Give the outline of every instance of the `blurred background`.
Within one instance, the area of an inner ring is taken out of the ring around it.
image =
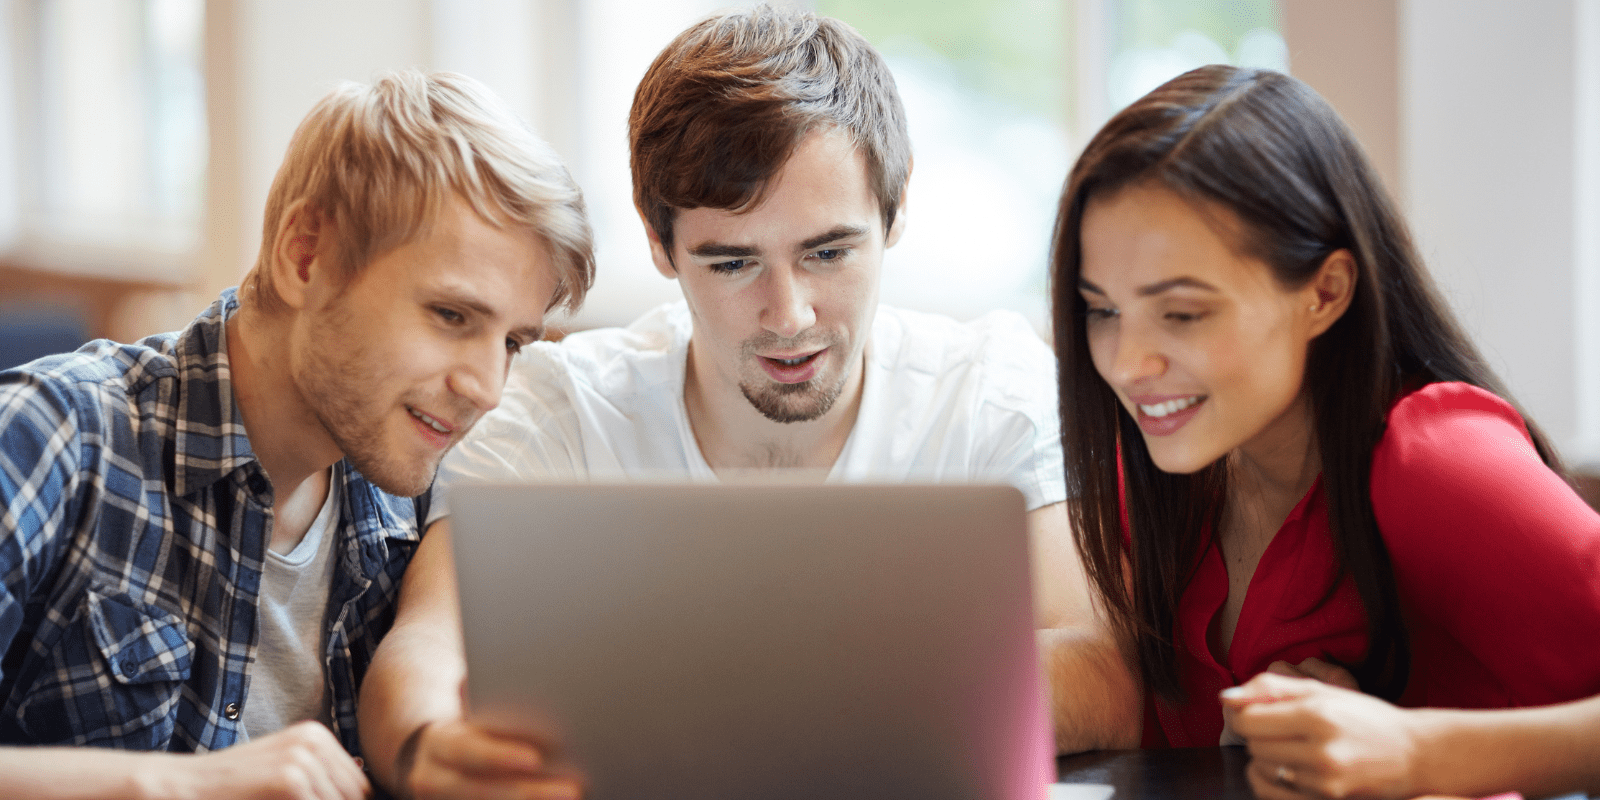
[[[1204,63],[1225,62],[1290,71],[1321,91],[1351,124],[1414,226],[1427,260],[1496,367],[1571,462],[1600,471],[1600,0],[832,0],[801,3],[853,24],[889,58],[905,102],[916,156],[906,235],[885,261],[884,301],[969,318],[998,307],[1016,309],[1046,332],[1046,262],[1054,205],[1067,170],[1084,142],[1110,114],[1173,75]],[[252,265],[259,245],[265,194],[295,124],[335,82],[408,66],[464,72],[491,85],[554,144],[586,191],[598,237],[599,281],[582,313],[556,321],[567,328],[622,324],[678,292],[653,270],[630,192],[624,124],[633,88],[658,49],[689,23],[728,3],[711,0],[0,0],[0,368],[101,335],[124,340],[180,327]]]

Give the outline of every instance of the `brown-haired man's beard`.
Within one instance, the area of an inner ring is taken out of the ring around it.
[[[813,330],[791,339],[786,339],[766,330],[744,342],[741,349],[747,369],[738,386],[745,399],[767,419],[784,424],[816,420],[826,414],[834,405],[843,392],[850,371],[836,362],[851,350],[850,341],[842,333]],[[772,379],[753,364],[763,353],[815,351],[820,353],[819,371],[807,380],[794,383],[784,383]]]
[[[790,423],[812,421],[826,414],[833,406],[842,392],[845,382],[842,375],[839,380],[825,386],[819,385],[819,379],[814,379],[795,384],[772,383],[758,386],[747,382],[739,384],[740,391],[756,410],[770,420],[780,423]]]

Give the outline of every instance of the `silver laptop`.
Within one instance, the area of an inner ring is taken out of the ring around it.
[[[594,800],[844,798],[1039,800],[1054,776],[1053,747],[1038,671],[1022,496],[1014,488],[994,486],[740,484],[590,484],[456,487],[449,497],[465,627],[471,713],[486,725],[527,731],[550,745],[557,764],[581,774]]]

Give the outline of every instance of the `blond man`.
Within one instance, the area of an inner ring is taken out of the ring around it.
[[[101,341],[0,374],[0,744],[33,746],[0,748],[0,797],[362,797],[370,790],[359,764],[356,703],[359,684],[392,619],[402,576],[421,539],[418,523],[438,461],[483,413],[497,405],[510,357],[539,336],[547,309],[579,303],[592,280],[591,238],[579,191],[552,152],[480,85],[461,76],[402,72],[366,85],[344,84],[322,100],[299,127],[270,192],[259,259],[238,290],[229,289],[184,330],[125,344]]]

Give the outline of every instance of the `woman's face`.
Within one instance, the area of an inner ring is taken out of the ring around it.
[[[1193,473],[1241,447],[1247,455],[1276,459],[1304,457],[1311,421],[1299,399],[1309,342],[1344,309],[1341,299],[1320,290],[1320,275],[1299,290],[1284,289],[1264,262],[1235,250],[1240,222],[1231,212],[1218,205],[1197,206],[1159,185],[1139,184],[1089,200],[1081,226],[1082,267],[1078,289],[1087,303],[1086,336],[1095,367],[1138,423],[1155,464],[1168,473]]]

